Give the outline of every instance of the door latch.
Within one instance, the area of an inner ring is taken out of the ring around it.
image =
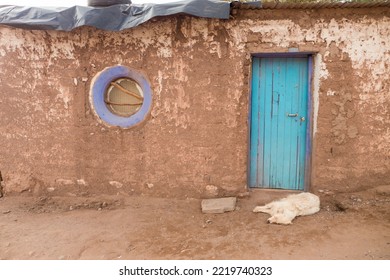
[[[293,114],[289,113],[288,115],[287,113],[288,117],[297,117],[298,115],[298,113]]]

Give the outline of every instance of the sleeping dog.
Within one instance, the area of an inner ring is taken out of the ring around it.
[[[258,206],[253,209],[253,212],[258,212],[267,213],[271,215],[271,216],[268,220],[269,223],[283,224],[291,224],[293,219],[297,216],[301,216],[314,214],[320,210],[320,202],[319,197],[311,193],[304,193],[294,194],[287,196],[287,197],[267,204],[263,206]]]

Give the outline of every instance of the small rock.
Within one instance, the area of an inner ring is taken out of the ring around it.
[[[12,212],[9,210],[4,211],[2,213],[4,214],[8,214]]]
[[[88,78],[87,77],[83,77],[81,78],[82,82],[87,82],[88,80]]]
[[[78,84],[78,82],[77,78],[74,78],[73,81],[75,86],[79,85]]]
[[[73,193],[69,192],[66,194],[69,196],[76,197],[77,195]]]
[[[324,190],[321,189],[317,191],[320,193],[324,193]]]
[[[119,182],[115,181],[109,181],[109,183],[110,185],[115,187],[118,188],[118,189],[123,187],[123,184]]]
[[[237,195],[240,199],[241,198],[249,197],[250,196],[250,192],[248,191],[240,193]]]
[[[349,207],[346,203],[345,203],[342,201],[336,200],[335,203],[335,205],[339,211],[345,211],[350,208]]]
[[[69,209],[71,211],[74,209],[73,206],[70,206]]]
[[[67,179],[57,179],[54,181],[58,184],[63,185],[70,185],[74,184],[73,180]]]
[[[214,197],[218,195],[219,191],[218,187],[217,187],[213,185],[208,185],[204,188],[206,189],[206,194],[209,196]]]
[[[78,185],[82,185],[85,186],[86,184],[85,180],[83,179],[79,179],[76,181]]]
[[[51,192],[55,191],[55,188],[54,187],[51,187],[47,188],[48,193],[49,192]]]
[[[67,257],[62,255],[58,257],[58,260],[65,260],[66,258]]]
[[[147,187],[150,189],[152,189],[154,186],[154,184],[150,183],[146,183]]]
[[[98,208],[98,211],[101,211],[102,209],[103,208]]]

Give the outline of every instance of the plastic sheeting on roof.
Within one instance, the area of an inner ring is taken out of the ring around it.
[[[310,9],[333,8],[367,8],[386,7],[390,7],[390,0],[372,0],[368,2],[362,2],[354,0],[343,0],[345,1],[333,2],[322,1],[314,2],[266,2],[262,3],[256,2],[233,2],[233,8],[246,9]]]
[[[0,6],[0,24],[24,29],[61,30],[68,31],[81,26],[92,26],[102,30],[118,31],[134,27],[139,25],[155,17],[172,15],[181,13],[198,17],[211,18],[228,19],[230,12],[230,2],[215,0],[190,0],[188,1],[183,1],[160,4],[147,4],[115,5],[107,7],[97,8],[93,7],[77,6],[67,8],[55,7],[27,7],[8,5]]]

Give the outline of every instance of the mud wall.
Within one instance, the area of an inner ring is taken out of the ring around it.
[[[47,31],[30,31],[0,26],[0,169],[3,180],[3,192],[8,193],[87,195],[93,193],[107,193],[127,195],[140,194],[163,196],[203,196],[210,192],[221,195],[246,191],[248,143],[248,111],[250,92],[251,53],[268,52],[285,52],[292,48],[315,53],[312,85],[313,111],[312,189],[349,190],[390,183],[390,39],[389,8],[371,9],[271,10],[238,10],[231,20],[217,20],[180,16],[156,19],[136,28],[120,32],[108,32],[86,27],[69,32]],[[94,75],[106,67],[118,64],[138,69],[149,78],[153,91],[153,104],[151,114],[142,125],[129,129],[110,128],[101,124],[91,110],[88,98],[90,83]]]

